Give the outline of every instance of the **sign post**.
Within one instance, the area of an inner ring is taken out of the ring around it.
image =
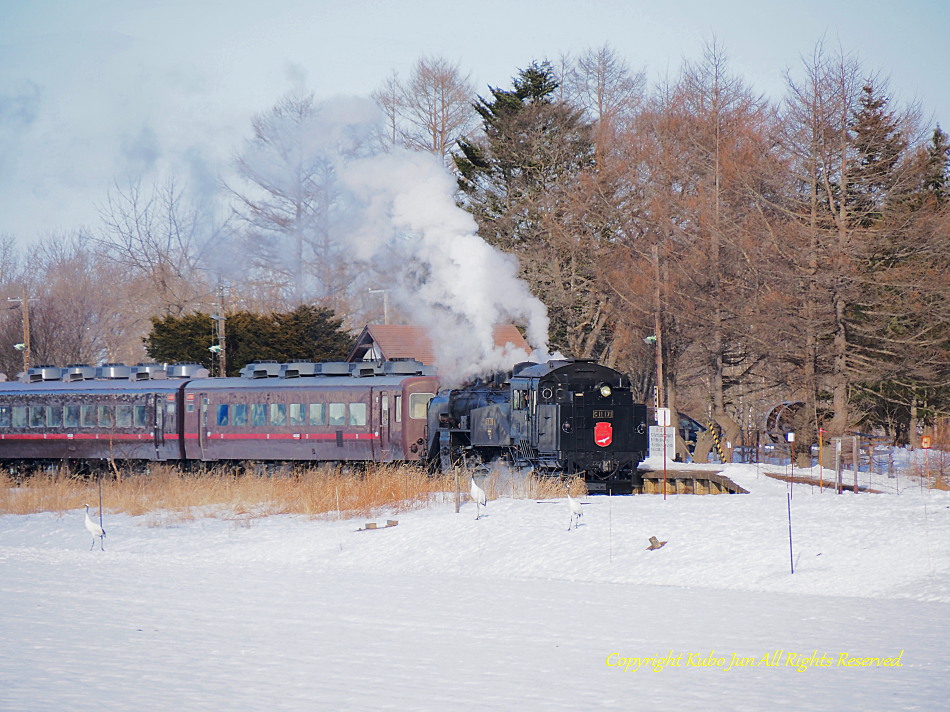
[[[794,471],[795,449],[795,432],[787,432],[787,440],[790,445],[790,454],[791,476],[789,484],[789,496],[791,499],[791,495],[794,481]]]
[[[664,470],[663,483],[663,497],[666,501],[667,489],[667,430],[670,425],[671,415],[669,408],[656,408],[657,418],[657,424],[661,427],[663,434],[663,466]]]
[[[925,452],[925,470],[928,488],[930,488],[931,483],[930,482],[929,457],[929,451],[932,445],[932,440],[930,435],[921,436],[921,447]]]

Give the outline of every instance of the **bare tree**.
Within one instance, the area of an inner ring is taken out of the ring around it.
[[[432,152],[448,163],[450,151],[459,139],[465,136],[474,128],[477,117],[472,106],[475,90],[469,75],[462,73],[461,69],[444,58],[435,56],[424,56],[416,62],[407,81],[402,84],[395,73],[389,77],[380,89],[373,93],[373,98],[385,113],[394,144],[399,143],[407,147]]]
[[[130,288],[133,276],[118,270],[97,250],[95,241],[81,234],[51,237],[30,249],[29,270],[14,290],[29,298],[32,365],[43,364],[66,365],[70,363],[91,363],[121,360],[139,360],[144,353],[141,342],[144,332],[136,328],[137,312],[135,290]],[[23,313],[18,310],[11,312],[19,325]]]
[[[403,109],[403,92],[397,72],[393,71],[380,88],[372,92],[371,97],[384,113],[387,125],[389,143],[394,146],[400,145],[401,134],[400,127],[400,119]]]
[[[172,177],[163,184],[146,191],[139,181],[133,181],[109,194],[106,203],[100,210],[103,229],[94,239],[104,258],[122,269],[126,274],[140,282],[141,289],[136,298],[147,313],[157,311],[170,314],[180,314],[196,305],[209,292],[203,261],[206,248],[214,239],[214,230],[199,210],[186,205],[183,193]]]
[[[594,136],[598,159],[602,164],[608,146],[617,146],[616,135],[630,124],[642,102],[646,83],[644,71],[631,72],[625,61],[607,44],[599,48],[588,50],[565,72],[564,83],[572,103],[583,107],[589,120],[595,125]]]
[[[339,121],[332,106],[316,104],[312,96],[291,96],[284,98],[268,111],[254,117],[252,124],[254,135],[237,159],[237,171],[244,185],[228,187],[236,203],[234,210],[244,229],[245,271],[252,281],[284,292],[292,307],[314,299],[335,309],[341,305],[352,276],[347,269],[343,247],[336,238],[336,221],[341,219],[341,194],[336,172],[338,161],[359,157],[368,151],[373,127],[370,117],[365,117],[366,124]]]

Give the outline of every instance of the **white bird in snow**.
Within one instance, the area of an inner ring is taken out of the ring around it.
[[[575,529],[577,527],[577,519],[583,516],[583,510],[580,502],[572,498],[570,494],[570,482],[567,489],[567,495],[568,503],[571,514],[571,523],[568,528],[569,532],[572,524]]]
[[[479,506],[486,507],[487,499],[485,491],[479,486],[473,476],[471,480],[471,496],[476,505],[476,519],[480,519]]]
[[[90,550],[94,547],[96,538],[99,538],[101,550],[104,550],[102,543],[102,539],[106,536],[105,530],[89,516],[89,505],[85,503],[85,527],[93,537],[92,543]]]

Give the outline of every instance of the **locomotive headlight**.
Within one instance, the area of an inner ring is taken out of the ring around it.
[[[610,397],[612,391],[611,387],[607,384],[601,384],[598,389],[601,397],[606,398]]]

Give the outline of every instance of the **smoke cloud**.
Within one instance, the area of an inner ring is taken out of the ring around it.
[[[532,359],[520,349],[494,346],[493,326],[500,323],[514,323],[524,327],[535,358],[547,356],[547,310],[518,276],[517,259],[490,246],[477,235],[477,225],[471,216],[454,203],[455,179],[434,155],[400,149],[372,152],[382,130],[381,115],[370,100],[343,98],[317,104],[307,128],[306,151],[311,164],[333,166],[325,175],[324,194],[334,196],[330,219],[338,255],[361,268],[363,284],[387,290],[390,302],[414,323],[429,330],[441,374],[451,380],[510,368],[516,362]],[[253,160],[262,170],[273,169],[262,155]]]
[[[402,311],[430,331],[440,371],[449,378],[508,369],[517,361],[529,360],[529,355],[517,349],[494,346],[493,325],[513,322],[526,327],[528,341],[538,354],[546,355],[548,322],[546,309],[518,276],[518,262],[511,256],[493,248],[477,235],[477,226],[472,217],[453,202],[454,180],[437,158],[429,154],[397,150],[387,154],[353,161],[341,166],[340,176],[360,219],[350,238],[356,256],[373,267]]]

